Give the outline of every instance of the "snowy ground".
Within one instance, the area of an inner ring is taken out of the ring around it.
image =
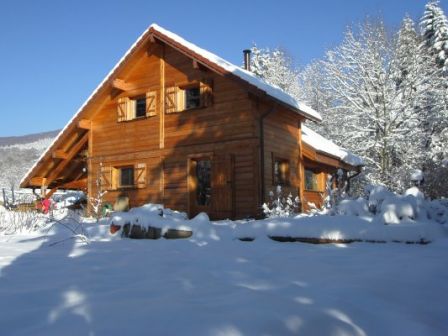
[[[0,237],[0,335],[284,335],[448,335],[448,269],[446,265],[448,254],[448,238],[440,238],[427,245],[353,243],[348,245],[314,245],[299,243],[281,243],[259,238],[252,242],[242,242],[219,232],[227,229],[226,225],[214,225],[213,236],[227,237],[221,240],[204,238],[201,243],[195,238],[183,240],[133,240],[110,236],[107,225],[90,224],[87,229],[90,239],[89,245],[73,239],[58,243],[72,233],[61,227],[45,232]]]

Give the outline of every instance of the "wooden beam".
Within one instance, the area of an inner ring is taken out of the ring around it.
[[[123,91],[127,91],[129,90],[129,86],[127,84],[124,80],[120,79],[116,78],[118,79],[114,79],[112,83],[112,87],[119,90]]]
[[[87,187],[87,178],[83,178],[85,179],[76,180],[66,183],[60,186],[61,189],[73,189],[77,190],[82,189],[86,189]]]
[[[130,91],[141,88],[141,85],[127,82],[122,79],[117,78],[112,81],[112,87],[117,90],[125,92]]]
[[[91,128],[91,120],[86,119],[82,119],[80,120],[79,120],[78,124],[78,128],[88,130],[92,129]]]
[[[68,155],[65,151],[61,150],[55,150],[54,152],[53,150],[52,157],[55,159],[67,159]]]
[[[45,192],[44,197],[45,198],[47,199],[51,197],[57,190],[57,188],[53,188],[48,192],[49,193]]]
[[[84,145],[88,142],[89,132],[87,132],[77,142],[73,147],[67,154],[67,158],[60,162],[51,173],[47,178],[47,185],[50,185],[58,176],[69,163],[72,159],[81,149]]]
[[[159,111],[159,148],[162,149],[165,147],[165,125],[164,127],[165,119],[165,48],[166,47],[162,46],[160,61],[159,75],[160,83],[160,95],[159,104],[160,102]]]
[[[156,40],[153,34],[150,34],[149,37],[149,39],[151,43],[155,43],[156,41]]]
[[[46,178],[44,177],[34,177],[30,179],[29,184],[29,185],[39,187],[46,184]]]
[[[197,61],[198,60],[193,59],[192,62],[194,70],[195,69],[199,69],[199,65]]]

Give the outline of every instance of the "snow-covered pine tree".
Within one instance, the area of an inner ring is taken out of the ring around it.
[[[425,189],[425,193],[431,197],[436,197],[447,196],[448,184],[448,168],[445,163],[448,158],[448,51],[448,21],[438,1],[430,1],[425,7],[424,13],[420,21],[421,32],[422,36],[421,50],[421,54],[425,55],[425,60],[427,65],[420,75],[427,80],[424,89],[424,94],[422,98],[421,104],[424,115],[423,120],[423,127],[425,132],[426,144],[425,149],[427,156],[424,168],[426,177]]]
[[[308,123],[307,126],[309,126],[323,136],[328,138],[331,134],[330,129],[332,126],[333,121],[328,119],[327,116],[332,114],[328,112],[332,106],[332,97],[325,86],[325,72],[323,71],[323,67],[320,61],[314,61],[307,66],[299,73],[299,87],[301,88],[300,99],[309,106],[320,113],[323,117],[323,122],[319,123]]]
[[[435,58],[436,62],[448,76],[448,20],[439,4],[439,0],[432,0],[426,4],[424,13],[421,19],[420,23],[423,39],[422,46],[428,49]]]
[[[278,48],[271,50],[268,48],[258,48],[255,44],[251,49],[252,54],[251,63],[251,69],[254,74],[263,79],[270,84],[277,86],[294,97],[299,98],[301,90],[300,90],[298,78],[299,73],[298,68],[294,66],[293,60],[285,51]]]
[[[428,64],[425,59],[425,55],[421,53],[420,44],[420,37],[415,29],[415,25],[412,19],[407,16],[403,19],[401,27],[397,34],[390,66],[393,79],[395,86],[395,98],[392,105],[396,115],[400,116],[401,122],[394,126],[398,129],[397,136],[396,155],[393,175],[397,176],[403,189],[410,185],[409,177],[414,169],[422,169],[426,157],[425,152],[425,134],[422,122],[425,118],[425,114],[421,106],[421,99],[425,92],[427,85],[427,78],[421,73],[431,73],[427,68]],[[405,121],[406,126],[400,134],[401,124]]]

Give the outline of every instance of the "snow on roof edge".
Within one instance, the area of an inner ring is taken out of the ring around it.
[[[251,72],[244,69],[229,62],[207,50],[201,48],[178,35],[161,27],[154,23],[149,27],[173,40],[183,46],[189,49],[236,76],[253,85],[270,96],[277,99],[290,106],[301,111],[304,116],[317,121],[321,121],[322,119],[319,113],[310,107],[294,98],[275,85],[269,84],[262,79],[258,77]]]
[[[342,161],[352,166],[363,166],[364,164],[363,160],[358,156],[343,148],[337,145],[330,140],[325,138],[302,123],[302,141],[304,142],[316,150],[326,153],[330,155],[338,158]]]
[[[81,112],[87,105],[90,101],[110,78],[115,71],[123,62],[127,57],[135,48],[142,39],[148,32],[150,27],[142,33],[126,52],[100,83],[72,117],[65,126],[61,130],[52,142],[36,161],[33,165],[22,178],[19,184],[20,185],[26,181],[31,173],[36,168],[39,163],[50,151],[55,144],[66,130],[78,116]]]

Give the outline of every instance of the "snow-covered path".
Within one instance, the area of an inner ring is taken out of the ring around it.
[[[299,243],[280,243],[264,240],[249,242],[234,240],[213,242],[200,247],[189,240],[165,240],[93,239],[89,245],[77,244],[74,240],[48,247],[48,238],[36,234],[20,236],[0,236],[0,335],[292,335],[448,335],[448,267],[448,239],[441,239],[427,246],[396,244],[311,245]]]

